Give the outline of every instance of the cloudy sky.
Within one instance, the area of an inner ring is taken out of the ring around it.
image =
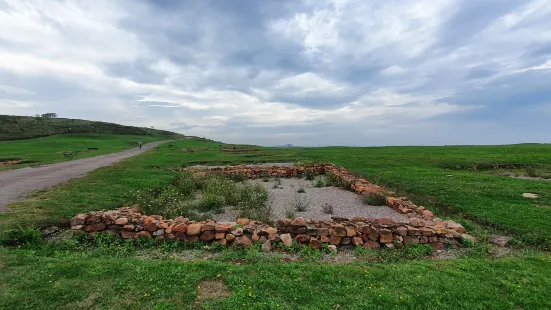
[[[203,136],[232,143],[318,145],[391,145],[494,144],[529,142],[551,142],[551,0],[330,0],[165,0],[0,0],[0,114],[32,115],[36,113],[56,112],[62,117],[89,119],[174,130],[185,134]]]

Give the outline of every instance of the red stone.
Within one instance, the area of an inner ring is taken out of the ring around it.
[[[230,232],[233,228],[234,230],[234,225],[229,223],[217,223],[215,226],[216,233],[217,232]]]
[[[290,234],[282,234],[279,236],[281,240],[284,244],[285,246],[290,247],[292,246],[292,238]]]
[[[214,231],[215,229],[215,224],[211,223],[204,223],[206,224],[202,224],[201,228],[201,232],[208,231]]]
[[[377,242],[372,240],[368,240],[363,246],[365,248],[374,249],[378,249],[380,248],[380,244]]]
[[[330,238],[326,236],[322,235],[321,238],[321,242],[324,243],[328,243],[330,242]]]
[[[157,230],[158,229],[156,224],[153,222],[148,223],[150,224],[144,225],[144,229],[150,232],[153,232]]]
[[[98,222],[100,223],[95,223],[84,227],[84,231],[87,232],[95,232],[102,231],[106,229],[106,225],[102,222]]]
[[[356,229],[350,227],[346,227],[347,237],[352,237],[356,236],[356,232],[357,233]]]
[[[250,220],[247,218],[240,218],[237,220],[237,224],[242,225],[246,225],[250,223]]]
[[[413,236],[405,236],[404,239],[404,244],[407,245],[412,245],[419,244],[419,239],[417,237]]]
[[[313,249],[320,249],[322,246],[322,242],[320,242],[317,238],[312,237],[309,241],[309,247]]]
[[[187,231],[187,225],[185,224],[178,224],[172,228],[172,232],[177,233],[186,233]]]
[[[228,234],[226,235],[226,239],[227,241],[231,241],[235,239],[235,235],[234,235],[230,233],[231,234]]]
[[[253,243],[251,239],[249,237],[245,236],[241,236],[234,239],[231,246],[233,247],[244,246],[251,246]]]
[[[225,239],[226,236],[224,232],[216,232],[215,237],[215,239],[219,240],[221,239]]]
[[[195,224],[190,224],[187,228],[187,234],[190,236],[196,236],[200,234],[201,230],[202,224],[198,223],[193,223]]]
[[[347,231],[345,227],[343,225],[339,224],[332,225],[333,235],[340,237],[346,237],[347,235]]]
[[[330,244],[335,245],[339,245],[341,243],[342,239],[343,238],[338,236],[332,235],[330,238]]]
[[[128,218],[124,217],[122,217],[117,219],[116,219],[114,223],[117,225],[123,225],[121,226],[127,225],[129,221],[128,222]]]
[[[306,222],[304,218],[303,217],[299,217],[297,218],[291,222],[291,226],[299,227],[302,226],[306,226]]]
[[[310,236],[304,234],[300,234],[296,236],[295,240],[300,243],[308,242],[310,240]]]
[[[391,243],[393,242],[392,233],[390,230],[386,229],[382,229],[379,231],[380,235],[380,242],[383,243]]]
[[[209,241],[214,239],[215,237],[215,232],[212,230],[207,230],[202,233],[200,239],[203,241]]]
[[[359,246],[364,244],[363,239],[360,237],[354,237],[352,241],[352,242],[355,246]]]
[[[396,231],[398,235],[402,236],[406,236],[408,232],[408,229],[407,228],[403,226],[400,226],[396,228]]]
[[[141,231],[139,232],[134,235],[134,239],[145,238],[149,238],[151,237],[151,233],[147,231]]]

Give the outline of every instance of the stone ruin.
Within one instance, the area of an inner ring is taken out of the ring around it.
[[[104,232],[119,236],[125,239],[152,238],[159,240],[177,240],[187,242],[216,242],[234,247],[239,246],[249,246],[256,242],[263,243],[263,250],[270,250],[273,243],[281,242],[289,248],[294,241],[318,249],[327,244],[332,247],[341,246],[360,246],[374,249],[402,247],[403,245],[430,244],[434,250],[442,250],[445,246],[458,247],[465,238],[473,242],[474,238],[466,233],[466,229],[461,225],[453,221],[444,221],[434,216],[432,212],[421,206],[417,206],[403,197],[392,197],[392,193],[364,179],[354,176],[343,168],[330,164],[315,164],[300,166],[232,166],[208,169],[181,169],[199,174],[217,173],[227,176],[240,173],[251,179],[260,178],[267,175],[275,177],[300,177],[308,173],[318,175],[331,174],[357,194],[386,194],[386,205],[400,213],[407,215],[408,219],[398,221],[388,218],[368,218],[356,217],[351,219],[337,218],[330,220],[305,219],[301,217],[293,219],[280,219],[270,223],[261,222],[248,219],[239,219],[235,222],[195,221],[182,217],[174,219],[165,219],[157,215],[143,215],[137,206],[108,211],[97,211],[75,216],[71,221],[72,231],[81,231],[91,234],[98,232]]]

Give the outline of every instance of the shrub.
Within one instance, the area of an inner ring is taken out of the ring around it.
[[[293,206],[294,210],[295,210],[298,212],[302,212],[306,211],[309,207],[311,203],[311,200],[305,195],[295,195],[294,197]]]
[[[297,191],[297,193],[305,193],[306,192],[304,188],[302,187],[300,187]]]
[[[322,207],[322,211],[326,214],[333,214],[334,212],[333,206],[331,204],[325,203]]]
[[[230,175],[229,178],[230,179],[235,182],[243,182],[249,179],[246,173],[242,171],[241,171],[235,174]]]
[[[319,177],[314,180],[313,185],[314,187],[319,188],[325,187],[325,183],[322,177]]]
[[[22,245],[37,244],[42,242],[42,232],[35,228],[23,228],[19,227],[21,228],[7,230],[0,239],[0,245]]]
[[[305,176],[306,180],[313,180],[315,176],[315,173],[311,171],[306,171]]]
[[[294,210],[292,209],[286,209],[285,212],[285,217],[291,219],[292,219],[296,218],[296,214]]]
[[[183,173],[175,178],[172,183],[172,185],[176,187],[181,194],[185,196],[192,196],[195,192],[197,190],[197,186],[196,181],[194,177],[191,173]]]
[[[238,217],[244,217],[251,218],[263,221],[269,220],[272,214],[272,210],[271,206],[267,205],[268,197],[268,192],[262,185],[246,183],[240,186],[237,191],[237,203]]]
[[[373,193],[369,193],[362,195],[362,202],[367,205],[377,206],[381,206],[386,204],[386,198],[383,194]]]
[[[531,166],[526,168],[526,172],[529,177],[537,177],[538,175],[536,170],[535,167],[534,167]]]

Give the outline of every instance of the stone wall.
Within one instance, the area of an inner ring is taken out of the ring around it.
[[[188,242],[217,242],[223,245],[238,246],[250,246],[254,242],[269,243],[264,247],[270,247],[275,242],[281,242],[286,246],[291,246],[293,240],[300,244],[305,244],[315,249],[320,248],[324,243],[336,246],[361,246],[371,248],[391,248],[417,244],[431,244],[434,250],[442,250],[446,244],[455,247],[459,246],[462,238],[474,239],[465,233],[465,229],[460,225],[452,221],[426,220],[415,218],[398,222],[388,219],[355,218],[350,220],[338,219],[327,221],[320,221],[305,219],[301,217],[294,219],[280,219],[271,224],[239,218],[236,222],[194,221],[181,217],[174,219],[164,219],[160,216],[147,216],[140,213],[138,207],[105,211],[100,211],[77,215],[71,220],[72,230],[90,233],[104,232],[120,236],[125,239],[152,238],[159,240],[178,240]]]
[[[234,246],[242,245],[247,246],[257,241],[263,243],[263,249],[271,249],[272,242],[281,242],[286,246],[291,246],[293,240],[301,244],[306,244],[313,248],[319,248],[325,243],[331,246],[360,246],[372,248],[391,248],[417,244],[431,244],[434,250],[442,250],[446,244],[456,247],[460,245],[460,241],[465,238],[475,242],[473,237],[467,235],[464,227],[454,221],[443,221],[424,208],[416,205],[405,198],[388,196],[385,203],[400,213],[408,215],[409,219],[404,221],[397,221],[387,218],[377,219],[371,218],[335,219],[328,221],[319,221],[301,218],[291,219],[281,219],[269,224],[242,218],[235,222],[221,222],[209,221],[197,222],[181,217],[174,219],[164,219],[160,216],[154,215],[149,216],[141,214],[138,207],[124,208],[111,211],[100,211],[77,215],[71,220],[72,230],[90,233],[99,232],[108,232],[126,239],[143,237],[148,238],[178,240],[189,242],[205,241]],[[322,174],[332,173],[355,192],[359,194],[377,193],[389,195],[393,193],[365,180],[352,175],[344,169],[331,164],[317,164],[313,165],[286,167],[257,167],[235,166],[206,170],[190,170],[196,173],[220,173],[226,175],[242,173],[253,179],[266,175],[284,177],[299,177],[307,173]]]

